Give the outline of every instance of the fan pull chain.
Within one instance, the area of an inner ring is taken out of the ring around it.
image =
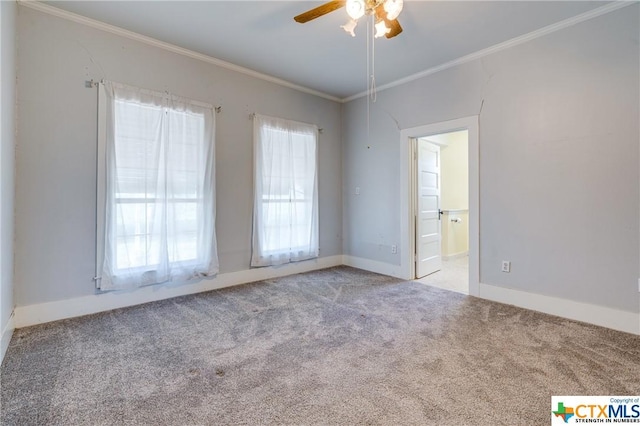
[[[366,39],[366,43],[367,47],[366,51],[367,57],[367,68],[366,73],[367,91],[370,92],[370,46],[370,34],[372,34],[371,27],[371,20],[367,19],[367,32],[365,37]],[[370,96],[367,96],[367,148],[369,148],[370,140]]]
[[[369,98],[371,102],[375,103],[377,98],[377,93],[375,77],[375,71],[373,71],[371,75],[370,82],[369,94]]]
[[[377,91],[375,77],[375,18],[372,14],[369,20],[367,18],[367,32],[366,37],[367,45],[367,134],[369,143],[370,143],[370,121],[371,103],[375,103],[377,99]],[[368,148],[370,148],[369,144]]]
[[[371,31],[370,35],[371,39],[371,57],[372,55],[371,64],[371,71],[369,87],[369,97],[374,104],[376,101],[377,95],[375,77],[375,37],[374,33],[375,25],[374,17],[372,14],[371,19]]]

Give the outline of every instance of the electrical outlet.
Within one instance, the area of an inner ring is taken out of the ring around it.
[[[396,245],[392,245],[391,248],[391,253],[393,254],[397,254],[397,247]]]
[[[510,272],[510,268],[511,264],[510,261],[503,260],[502,262],[502,266],[501,271],[504,272],[508,273]]]
[[[360,194],[360,187],[356,187],[355,190],[355,194],[358,195]]]

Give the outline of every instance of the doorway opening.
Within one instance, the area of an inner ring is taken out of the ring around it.
[[[479,137],[478,116],[463,118],[401,130],[401,247],[401,268],[403,278],[413,280],[434,266],[442,272],[429,274],[423,279],[432,281],[447,280],[457,281],[463,287],[452,289],[477,296],[479,291]],[[440,167],[443,162],[442,153],[449,149],[448,154],[455,153],[454,143],[442,141],[457,133],[458,138],[466,137],[467,159],[466,178],[462,172],[455,175],[453,180],[467,180],[466,197],[463,188],[452,194],[437,194],[438,190],[449,185],[440,178]],[[419,166],[418,158],[421,148],[425,158]],[[427,268],[421,269],[421,260],[426,260]],[[447,269],[437,268],[439,263],[446,265]],[[419,194],[427,195],[420,202]],[[424,169],[419,179],[420,168]]]
[[[416,280],[426,284],[465,294],[469,293],[468,253],[469,243],[469,193],[468,164],[468,129],[460,130],[417,138],[413,138],[414,159],[414,199],[416,263],[415,270]]]

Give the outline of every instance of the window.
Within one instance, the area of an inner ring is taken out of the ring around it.
[[[106,82],[101,88],[101,146],[99,158],[99,199],[103,225],[99,227],[99,272],[101,289],[119,289],[176,280],[215,275],[218,270],[215,233],[214,166],[214,128],[215,118],[213,107],[173,96]]]
[[[275,265],[317,257],[319,252],[318,243],[317,162],[316,156],[318,131],[317,126],[257,115],[254,118],[254,210],[252,266],[260,266]]]

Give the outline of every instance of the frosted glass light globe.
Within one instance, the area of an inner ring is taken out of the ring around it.
[[[399,15],[403,8],[403,0],[385,0],[384,5],[384,9],[387,14],[387,19],[392,20],[396,19]]]
[[[366,9],[365,0],[347,0],[346,6],[346,10],[348,14],[353,20],[357,20],[365,14]]]
[[[379,22],[375,24],[376,33],[375,34],[375,38],[378,38],[384,36],[388,33],[389,33],[391,29],[386,26],[385,21],[381,20]]]
[[[354,31],[357,25],[357,21],[352,19],[350,19],[348,23],[347,21],[347,24],[341,26],[341,28],[342,28],[353,37],[355,37],[355,33]]]

